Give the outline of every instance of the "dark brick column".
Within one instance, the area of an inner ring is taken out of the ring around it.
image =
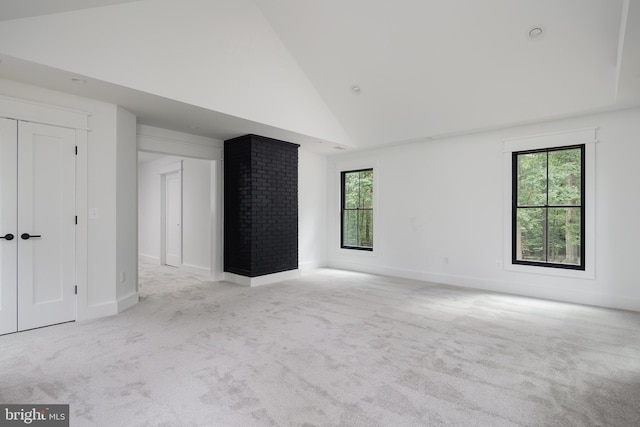
[[[255,135],[248,135],[225,141],[224,150],[224,271],[249,277],[253,277],[297,269],[298,261],[298,145],[282,141]]]

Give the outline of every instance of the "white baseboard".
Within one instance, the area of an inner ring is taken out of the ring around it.
[[[145,263],[157,265],[160,265],[160,259],[161,258],[146,254],[138,254],[138,259],[140,263]]]
[[[207,268],[191,265],[186,264],[182,264],[179,268],[182,272],[183,271],[201,276],[205,277],[208,279],[212,278],[211,277],[211,270]]]
[[[298,278],[302,275],[299,269],[254,277],[249,277],[227,272],[224,273],[224,280],[238,285],[252,287],[264,285],[288,280]]]
[[[534,286],[529,283],[517,283],[499,280],[490,280],[458,275],[428,272],[349,262],[337,261],[329,261],[329,267],[334,268],[403,278],[447,285],[529,297],[594,306],[635,311],[640,311],[640,298],[632,298],[595,292],[586,290],[578,291],[574,288],[565,290],[555,286],[545,286],[538,283]]]
[[[133,292],[127,296],[118,300],[117,305],[118,309],[118,313],[120,313],[132,307],[137,304],[138,304],[139,300],[139,295],[137,292]]]
[[[303,271],[306,271],[315,269],[320,268],[327,267],[327,263],[325,262],[311,261],[309,262],[303,262],[299,263],[299,269]]]
[[[81,311],[79,308],[77,315],[77,321],[83,321],[116,315],[118,312],[118,306],[116,302],[110,302],[106,303],[86,306]]]

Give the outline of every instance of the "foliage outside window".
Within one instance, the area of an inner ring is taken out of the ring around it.
[[[365,169],[363,170],[346,171],[341,173],[341,185],[342,189],[341,194],[341,248],[364,250],[373,250],[373,169]]]
[[[584,203],[584,145],[518,152],[513,152],[513,201],[512,260],[514,264],[521,264],[584,270],[585,264],[584,230],[585,226]]]

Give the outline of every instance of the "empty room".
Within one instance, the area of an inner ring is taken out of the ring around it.
[[[157,426],[640,426],[640,274],[638,270],[640,154],[640,0],[1,0],[0,5],[0,425]]]

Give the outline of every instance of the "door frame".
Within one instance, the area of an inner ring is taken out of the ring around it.
[[[222,211],[223,189],[223,142],[221,141],[195,135],[171,131],[144,125],[138,125],[137,144],[138,152],[146,152],[179,157],[207,160],[211,162],[211,256],[211,281],[218,281],[224,280],[223,263],[223,215]]]
[[[87,219],[88,207],[88,146],[89,118],[91,113],[83,111],[41,103],[0,95],[0,117],[21,121],[27,121],[71,129],[75,130],[76,145],[78,150],[76,160],[76,189],[75,198],[78,221],[76,228],[76,243],[75,278],[77,288],[76,303],[76,320],[88,318],[88,223]]]
[[[161,265],[168,265],[167,263],[167,210],[168,206],[167,197],[167,181],[170,176],[177,174],[180,184],[180,221],[181,226],[180,233],[180,264],[182,264],[183,254],[183,249],[182,220],[183,216],[182,193],[182,161],[179,161],[179,167],[178,169],[161,173],[161,188],[160,192],[161,196],[161,219],[160,223],[161,227],[161,242],[160,261]]]

